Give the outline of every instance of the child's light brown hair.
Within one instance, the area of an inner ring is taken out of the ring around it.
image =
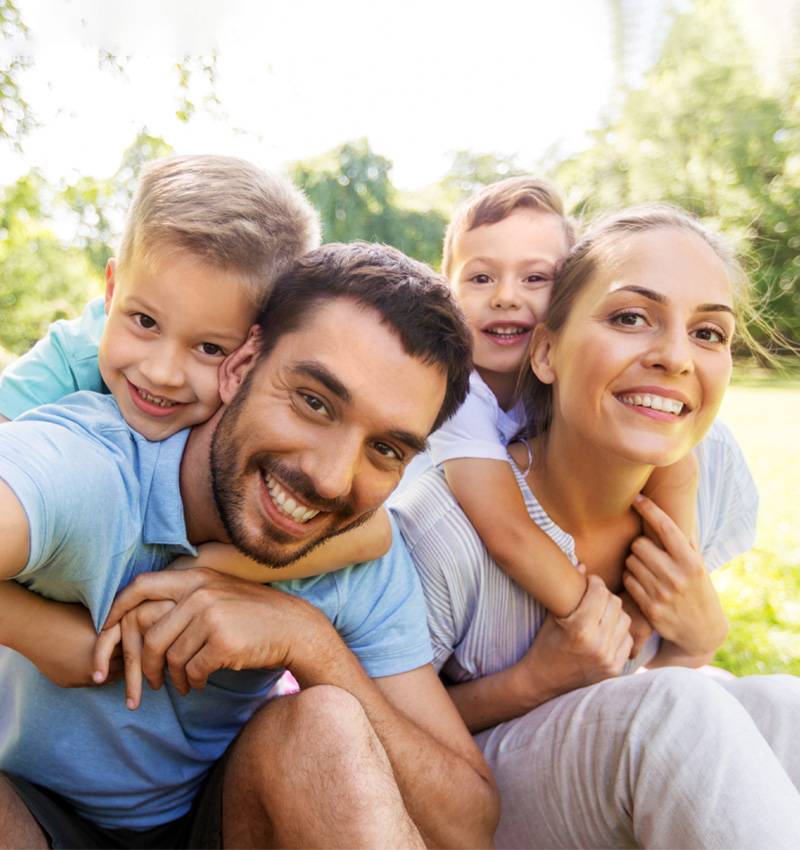
[[[471,197],[459,208],[447,227],[443,245],[442,272],[450,278],[454,243],[461,234],[484,225],[497,223],[507,218],[518,209],[523,208],[552,214],[560,218],[563,224],[569,248],[575,243],[575,233],[573,225],[565,214],[562,200],[554,186],[544,180],[530,176],[508,178],[486,186]]]
[[[319,216],[302,193],[288,179],[267,173],[245,160],[218,155],[189,155],[163,158],[147,165],[142,171],[124,228],[117,266],[122,273],[135,256],[147,262],[164,249],[182,250],[217,268],[238,273],[251,285],[255,303],[259,306],[268,295],[274,280],[288,269],[296,259],[320,244]]]

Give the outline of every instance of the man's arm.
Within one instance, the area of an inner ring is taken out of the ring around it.
[[[407,809],[429,846],[490,847],[498,816],[498,798],[489,770],[432,670],[427,666],[398,675],[372,680],[323,614],[309,603],[275,590],[204,570],[142,574],[119,596],[107,622],[114,624],[123,612],[146,600],[170,599],[177,604],[144,636],[142,672],[154,688],[163,684],[165,660],[174,685],[184,693],[191,687],[203,687],[209,675],[216,670],[286,666],[304,688],[327,683],[346,690],[359,700],[390,760]]]

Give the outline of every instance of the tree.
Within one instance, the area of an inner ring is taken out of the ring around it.
[[[0,140],[11,143],[15,147],[20,148],[22,138],[36,123],[31,107],[22,95],[19,82],[19,76],[30,64],[30,60],[20,49],[28,37],[28,29],[21,17],[14,0],[0,0],[0,39],[8,48],[8,56],[0,65]]]

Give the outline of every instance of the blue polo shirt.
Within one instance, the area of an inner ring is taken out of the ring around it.
[[[19,497],[30,523],[30,558],[17,580],[49,598],[81,602],[89,608],[96,626],[103,622],[116,593],[140,572],[163,569],[175,555],[195,552],[187,538],[179,489],[179,468],[188,432],[181,432],[162,442],[149,442],[126,426],[112,397],[78,392],[58,405],[43,406],[0,428],[0,476]],[[282,670],[219,671],[211,676],[206,688],[183,697],[168,683],[158,691],[145,690],[142,706],[134,713],[125,708],[123,682],[96,688],[60,689],[41,675],[25,657],[0,646],[0,770],[15,773],[54,790],[71,801],[77,812],[104,827],[143,829],[175,819],[186,812],[206,772],[262,702]],[[372,677],[395,675],[431,661],[424,602],[414,568],[398,532],[392,550],[382,559],[318,577],[275,585],[320,607]]]
[[[79,390],[108,393],[98,367],[98,348],[106,320],[103,298],[96,298],[88,303],[80,317],[52,322],[46,336],[37,342],[29,351],[7,366],[0,376],[0,413],[11,420],[35,406],[53,402]]]

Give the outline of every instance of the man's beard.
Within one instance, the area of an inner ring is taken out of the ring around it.
[[[251,389],[251,372],[221,418],[212,438],[210,458],[212,489],[216,507],[230,541],[242,553],[255,561],[275,567],[283,567],[307,554],[327,539],[356,527],[366,521],[377,508],[357,517],[349,499],[325,499],[317,494],[311,481],[304,473],[286,466],[268,452],[259,453],[248,459],[246,468],[238,472],[237,434],[239,421]],[[315,538],[302,542],[278,528],[271,526],[259,535],[249,531],[245,519],[244,481],[246,472],[263,477],[273,475],[295,493],[307,506],[330,515],[331,525],[328,530],[322,529]]]

